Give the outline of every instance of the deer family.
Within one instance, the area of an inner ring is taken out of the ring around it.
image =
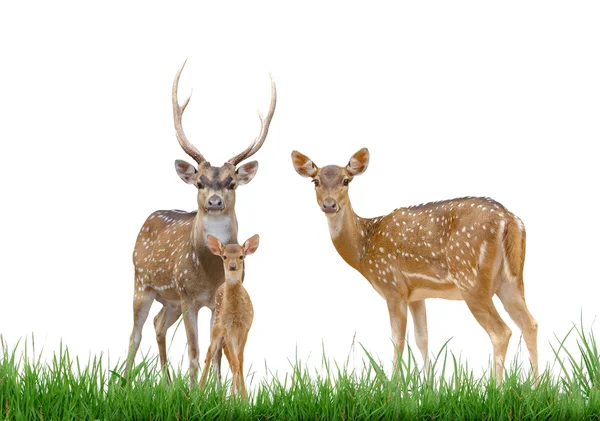
[[[225,275],[225,281],[217,290],[216,294],[215,317],[211,332],[211,342],[206,355],[205,364],[200,382],[200,388],[204,387],[211,361],[216,364],[216,353],[218,348],[222,347],[229,363],[233,375],[232,384],[232,394],[236,394],[240,389],[244,400],[247,396],[243,374],[244,350],[249,330],[252,324],[254,313],[252,303],[243,283],[245,274],[244,261],[245,257],[255,252],[259,244],[259,236],[255,235],[248,239],[243,246],[234,243],[224,245],[216,238],[209,235],[208,240],[209,249],[213,254],[222,258]]]
[[[522,332],[529,352],[534,378],[538,379],[537,334],[537,323],[528,311],[524,296],[523,271],[525,252],[525,229],[521,220],[493,199],[468,197],[424,204],[397,209],[387,215],[374,218],[361,218],[353,211],[348,194],[349,186],[354,177],[364,173],[369,163],[369,151],[364,147],[353,155],[345,167],[330,165],[320,168],[308,157],[296,151],[291,152],[294,169],[302,176],[311,178],[315,185],[317,201],[327,218],[333,244],[345,262],[361,273],[386,301],[389,313],[394,347],[394,369],[404,348],[408,306],[412,314],[417,345],[423,357],[427,370],[429,365],[426,311],[424,300],[430,298],[464,300],[475,318],[488,334],[492,342],[497,383],[501,383],[505,357],[511,332],[498,313],[492,301],[494,293],[498,296],[507,312]]]
[[[196,162],[197,166],[181,160],[175,160],[175,170],[183,181],[197,188],[197,211],[191,212],[172,210],[156,211],[147,218],[138,235],[133,254],[135,273],[133,305],[133,316],[134,322],[129,345],[129,353],[125,373],[129,372],[140,344],[142,329],[154,299],[163,305],[154,322],[161,366],[170,381],[170,375],[167,367],[166,336],[167,329],[182,315],[186,332],[190,365],[190,388],[196,383],[198,367],[198,325],[197,318],[200,308],[207,307],[212,311],[211,327],[215,317],[215,293],[225,279],[222,261],[209,250],[207,242],[208,235],[213,235],[225,243],[237,242],[238,227],[235,210],[236,189],[252,180],[258,170],[258,163],[254,161],[238,166],[242,161],[251,157],[261,148],[266,138],[276,105],[276,87],[271,77],[271,105],[265,118],[259,111],[261,127],[259,134],[247,148],[219,167],[212,166],[193,144],[189,142],[183,130],[182,117],[192,95],[180,106],[178,100],[178,85],[185,61],[175,76],[172,88],[172,104],[177,139],[181,147]],[[218,348],[216,360],[216,372],[220,374],[221,349]]]

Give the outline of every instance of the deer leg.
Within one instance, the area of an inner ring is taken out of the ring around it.
[[[225,340],[223,344],[223,350],[227,359],[229,363],[232,374],[232,381],[231,394],[234,395],[237,393],[238,387],[238,379],[239,365],[234,347],[230,340]]]
[[[529,354],[533,372],[534,381],[537,385],[539,375],[538,368],[537,335],[538,325],[536,321],[529,312],[522,292],[515,284],[503,280],[497,292],[497,294],[509,315],[522,332]]]
[[[509,341],[511,335],[511,331],[501,318],[494,305],[491,297],[486,297],[476,296],[472,297],[462,295],[470,310],[478,322],[487,332],[491,340],[493,346],[496,380],[498,385],[501,384],[503,376],[504,362]]]
[[[168,329],[181,315],[181,310],[180,306],[173,306],[166,304],[163,307],[154,319],[154,323],[157,343],[158,344],[161,369],[166,376],[167,384],[171,384],[171,377],[168,368],[167,362],[166,339],[166,333]]]
[[[134,295],[133,306],[133,312],[134,322],[129,344],[128,357],[124,374],[127,375],[132,366],[141,341],[142,333],[142,329],[147,319],[149,311],[156,295],[155,290],[145,290],[141,291],[136,291]]]
[[[245,377],[243,365],[244,361],[244,351],[247,339],[248,334],[247,332],[242,335],[242,337],[239,342],[239,346],[237,352],[237,356],[239,364],[239,378],[240,388],[242,392],[242,397],[247,400],[247,394],[244,377]]]
[[[428,336],[427,323],[426,306],[424,300],[419,300],[421,301],[409,302],[408,304],[413,320],[415,331],[415,337],[416,343],[422,355],[424,363],[424,368],[425,372],[428,372],[430,368],[430,361],[428,351]]]
[[[405,339],[407,320],[407,302],[403,300],[391,300],[387,301],[392,333],[392,339],[394,346],[393,368],[396,373],[399,366],[399,359],[402,355],[405,344]]]
[[[182,309],[184,316],[184,322],[186,333],[188,347],[188,351],[190,376],[189,381],[190,385],[190,389],[196,385],[199,362],[198,329],[197,320],[199,308],[196,306],[188,305],[184,307],[182,305]]]
[[[221,330],[213,332],[215,333],[211,335],[211,342],[208,349],[205,360],[205,364],[203,370],[199,386],[202,390],[206,381],[210,367],[214,357],[214,354],[219,346],[223,339]]]
[[[222,341],[219,341],[217,348],[213,356],[212,363],[212,367],[217,379],[217,383],[220,387],[221,383],[221,365],[223,349],[222,348]],[[210,329],[212,333],[212,331],[216,314],[214,309],[211,309]]]

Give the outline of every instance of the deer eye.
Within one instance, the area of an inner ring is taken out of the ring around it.
[[[222,256],[223,260],[226,260],[226,256]]]
[[[343,184],[344,186],[348,186],[349,184],[349,182],[350,180],[346,178],[346,179],[343,180]]]
[[[235,182],[233,182],[229,184],[227,188],[230,190],[236,189],[235,188],[236,186]]]
[[[198,189],[203,189],[204,187],[204,185],[199,181],[198,180],[197,185]]]
[[[319,185],[319,180],[317,179],[313,179],[312,182],[314,183],[315,187],[318,187]]]
[[[243,260],[244,258],[244,257],[242,254],[239,258],[241,259],[239,260]]]

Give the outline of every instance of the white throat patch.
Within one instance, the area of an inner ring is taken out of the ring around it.
[[[332,216],[327,218],[329,227],[330,234],[333,239],[337,238],[340,234],[343,228],[343,219],[344,215],[343,214],[345,210],[341,208],[337,213]]]
[[[219,215],[204,215],[202,220],[204,229],[204,240],[206,241],[208,235],[212,235],[221,241],[225,245],[230,243],[231,237],[231,220],[229,216]]]

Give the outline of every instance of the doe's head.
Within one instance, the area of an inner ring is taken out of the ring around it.
[[[328,165],[321,168],[316,165],[310,158],[297,151],[292,151],[292,159],[295,171],[302,176],[311,178],[315,186],[317,200],[321,210],[329,216],[334,215],[346,206],[349,202],[348,193],[348,187],[353,178],[365,172],[368,166],[369,160],[369,152],[367,148],[362,148],[351,157],[347,165],[343,167],[335,165]]]
[[[225,271],[228,272],[243,272],[244,266],[244,262],[245,257],[254,253],[257,249],[259,245],[259,238],[258,234],[256,234],[249,238],[243,245],[231,244],[223,245],[219,239],[211,235],[208,235],[208,246],[211,252],[216,255],[222,257]]]

